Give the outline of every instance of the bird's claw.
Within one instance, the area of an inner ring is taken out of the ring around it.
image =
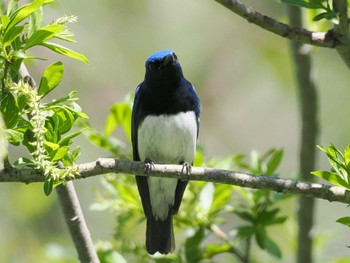
[[[189,181],[190,173],[191,175],[192,165],[186,162],[185,162],[183,163],[182,164],[182,168],[181,172],[185,175],[186,175],[186,181]]]
[[[154,163],[151,159],[147,158],[146,158],[144,162],[145,168],[146,173],[149,174],[152,170],[153,167],[154,169]]]

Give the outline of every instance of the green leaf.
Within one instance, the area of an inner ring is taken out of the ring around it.
[[[205,246],[205,253],[203,257],[204,258],[211,258],[216,255],[224,253],[229,252],[231,251],[231,247],[230,244],[224,243],[220,244],[209,244]]]
[[[10,45],[11,45],[12,42],[23,32],[24,26],[16,26],[14,27],[13,27],[4,34],[3,43],[3,48],[5,48]]]
[[[216,187],[215,188],[213,200],[211,205],[209,213],[210,217],[212,217],[216,215],[218,213],[223,210],[223,208],[227,205],[230,200],[232,194],[233,188],[231,185],[219,184],[214,186]]]
[[[254,224],[255,224],[256,221],[254,215],[249,211],[234,210],[234,214],[235,214],[241,218],[242,220],[250,222]]]
[[[35,32],[41,28],[43,23],[43,8],[41,7],[32,14],[31,15],[29,20],[28,29],[27,38],[30,39],[34,32]]]
[[[55,162],[60,160],[64,158],[68,152],[69,151],[69,147],[65,146],[64,146],[62,147],[61,147],[56,151],[54,156],[52,158],[52,162]]]
[[[129,140],[130,142],[131,138],[131,106],[127,103],[122,102],[124,103],[118,103],[113,105],[110,109],[110,113],[107,117],[104,130],[104,134],[107,138],[108,137],[117,129],[119,125],[122,125],[124,132],[126,136]]]
[[[54,182],[53,178],[49,177],[51,178],[47,178],[45,181],[43,186],[45,195],[48,196],[50,195],[53,189],[54,183]]]
[[[199,228],[194,235],[186,240],[185,245],[185,252],[186,262],[200,262],[198,261],[202,259],[202,251],[200,247],[200,245],[203,241],[205,237],[204,228]]]
[[[339,219],[335,221],[339,223],[347,226],[350,227],[350,217],[341,217],[343,218],[339,218]]]
[[[43,96],[45,96],[51,91],[58,86],[62,79],[63,78],[64,66],[62,62],[57,62],[53,64],[52,64],[46,68],[41,79],[40,84],[38,90],[38,95],[45,97]]]
[[[88,63],[88,59],[85,56],[70,49],[62,46],[58,44],[49,42],[46,42],[42,44],[41,45],[46,47],[59,54],[75,59]]]
[[[86,129],[82,129],[78,131],[70,134],[61,139],[58,143],[61,147],[64,146],[69,146],[71,143],[71,139],[73,139],[73,138],[78,136]]]
[[[283,157],[283,150],[277,150],[273,152],[270,158],[270,159],[267,164],[267,170],[266,175],[273,175],[280,164],[281,161]]]
[[[44,141],[44,145],[48,147],[49,148],[49,152],[56,151],[58,149],[59,149],[60,146],[57,144],[52,142],[46,141]]]
[[[315,9],[320,8],[320,4],[316,3],[309,2],[302,0],[279,0],[283,3],[284,3],[300,7],[310,8],[311,9]]]
[[[25,49],[29,49],[29,48],[37,45],[41,45],[46,41],[53,38],[57,35],[65,28],[67,28],[63,25],[47,25],[35,31],[32,35],[27,41],[25,48]]]
[[[0,28],[1,30],[7,26],[10,20],[8,16],[4,15],[1,15],[0,17],[1,25],[0,23]]]
[[[8,16],[14,12],[18,7],[18,4],[19,0],[10,0],[10,1],[8,5],[7,12],[7,16]]]
[[[337,174],[334,173],[329,171],[325,171],[319,170],[321,171],[314,171],[310,173],[321,178],[335,185],[340,186],[345,188],[350,189],[350,185],[343,179]]]
[[[237,237],[241,239],[248,239],[252,237],[255,233],[256,229],[254,226],[248,225],[244,225],[246,226],[240,226],[236,228],[237,233]]]
[[[52,117],[56,127],[58,130],[60,134],[64,134],[69,131],[72,127],[74,123],[74,117],[71,111],[70,111],[63,107],[60,107],[56,106],[55,109],[55,113]]]
[[[280,249],[276,243],[266,235],[265,236],[265,250],[272,255],[280,259],[282,258],[282,253]]]
[[[45,0],[36,0],[24,6],[23,6],[11,13],[10,17],[10,21],[6,28],[5,33],[13,27],[28,17],[38,9],[45,3]]]
[[[23,132],[20,132],[16,130],[12,129],[5,129],[7,137],[9,143],[13,145],[19,145],[23,140],[24,136]]]
[[[14,128],[18,122],[20,118],[19,115],[19,109],[14,96],[10,93],[8,93],[5,98],[1,101],[0,106],[1,111],[3,115],[3,119],[7,128]]]
[[[350,145],[348,145],[344,151],[344,158],[345,164],[347,168],[348,173],[350,173]]]
[[[8,144],[6,139],[6,135],[5,126],[2,117],[1,112],[0,115],[0,169],[3,169],[4,165],[4,163],[3,161],[6,157],[8,153],[7,147],[8,149]]]
[[[333,20],[332,19],[337,17],[335,13],[331,12],[323,12],[317,15],[313,18],[313,21],[319,21],[323,19],[329,20]]]

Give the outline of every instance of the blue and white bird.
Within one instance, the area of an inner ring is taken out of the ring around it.
[[[200,101],[192,84],[186,80],[176,55],[172,50],[163,50],[155,53],[148,58],[145,65],[146,71],[144,81],[137,87],[132,112],[132,130],[133,160],[138,161],[143,161],[147,163],[170,164],[193,164],[195,154],[199,128],[201,105]],[[178,212],[187,182],[172,178],[164,178],[135,176],[145,215],[147,219],[146,240],[146,247],[149,254],[159,253],[166,254],[174,251],[175,246],[172,217]]]

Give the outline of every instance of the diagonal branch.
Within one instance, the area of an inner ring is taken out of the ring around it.
[[[101,158],[97,160],[98,161],[77,165],[80,173],[75,179],[81,179],[103,174],[112,173],[136,174],[142,176],[170,177],[185,180],[201,181],[227,184],[256,189],[262,189],[289,194],[297,194],[309,197],[350,204],[350,192],[342,187],[325,185],[325,184],[305,182],[266,176],[259,176],[246,173],[226,170],[198,167],[192,167],[190,177],[183,173],[183,167],[180,165],[163,165],[155,164],[150,172],[148,173],[143,162],[137,162],[113,159],[111,158]],[[28,184],[35,182],[44,182],[44,177],[39,173],[32,169],[23,169],[7,168],[0,171],[0,182],[20,182]]]
[[[214,0],[221,4],[233,12],[245,19],[249,22],[254,24],[264,29],[280,36],[291,40],[295,40],[303,43],[321,47],[336,48],[337,42],[333,35],[326,32],[314,32],[303,28],[290,26],[290,25],[282,23],[251,8],[245,5],[238,0]],[[347,1],[345,0],[337,0],[340,1]]]

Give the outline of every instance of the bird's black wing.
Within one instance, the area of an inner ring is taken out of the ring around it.
[[[138,149],[138,143],[137,132],[138,128],[145,116],[142,115],[142,109],[141,111],[142,106],[140,98],[142,92],[142,88],[143,82],[137,88],[135,95],[133,108],[132,113],[131,133],[132,137],[133,157],[133,161],[141,161],[139,156]],[[141,198],[142,204],[146,217],[149,218],[152,216],[152,211],[149,193],[149,188],[148,184],[147,177],[143,176],[136,176],[136,180],[139,193]]]

